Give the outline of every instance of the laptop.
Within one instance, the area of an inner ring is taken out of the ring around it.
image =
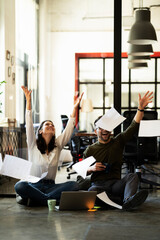
[[[88,210],[93,208],[95,203],[97,192],[95,191],[66,191],[61,193],[60,203],[58,207],[57,205],[56,208],[58,210]]]

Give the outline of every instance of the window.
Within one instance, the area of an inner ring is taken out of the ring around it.
[[[88,98],[92,100],[93,110],[92,112],[86,113],[79,111],[79,126],[80,130],[86,130],[91,131],[95,119],[99,116],[105,114],[105,112],[113,106],[114,93],[113,70],[114,65],[112,53],[76,53],[76,75],[75,90],[80,92],[78,93],[84,92],[84,98]],[[121,107],[122,113],[126,110],[134,110],[137,108],[138,100],[138,93],[144,94],[148,90],[154,92],[154,98],[153,103],[149,106],[152,110],[156,110],[158,112],[158,116],[160,119],[160,75],[157,69],[160,69],[160,53],[158,52],[153,55],[151,59],[148,63],[148,68],[140,69],[136,69],[128,70],[128,61],[126,53],[122,53],[122,60],[121,64],[122,68],[121,74],[122,73],[121,89],[122,93],[121,98]],[[85,129],[86,124],[85,123],[86,119],[90,124],[90,129]]]

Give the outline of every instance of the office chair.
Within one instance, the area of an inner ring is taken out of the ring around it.
[[[67,115],[60,115],[61,117],[62,125],[61,134],[63,132],[66,127],[67,123],[69,119]],[[64,147],[65,150],[70,150],[70,139],[69,141]],[[60,165],[59,167],[58,165],[58,170],[60,170],[61,166],[64,167],[64,166],[68,166],[69,163],[63,163],[63,161]]]
[[[67,115],[61,115],[62,127],[61,133],[62,132],[63,132],[66,126],[69,119]]]
[[[74,128],[71,139],[69,141],[65,147],[66,148],[71,151],[71,154],[73,158],[73,161],[69,164],[67,164],[67,169],[66,167],[67,172],[69,172],[73,165],[78,162],[82,160],[83,158],[83,153],[87,146],[96,141],[96,135],[94,136],[88,137],[90,136],[76,136],[77,133],[84,133],[85,135],[86,131],[85,130],[83,131],[78,131],[77,127],[74,127]],[[68,117],[65,115],[61,115],[62,125],[62,132],[63,132],[66,126],[68,121]],[[73,172],[68,173],[67,179],[70,179],[70,175],[77,173],[75,171]],[[66,164],[64,165],[63,163],[63,166],[66,166]],[[60,169],[59,167],[58,169]]]
[[[62,124],[62,128],[61,132],[63,132],[66,127],[67,123],[69,119],[67,115],[61,115]],[[75,136],[75,135],[78,131],[76,127],[75,126],[71,137],[71,138]],[[70,139],[69,141],[65,147],[68,149],[70,149],[70,145],[71,141]]]
[[[69,119],[67,115],[61,115],[62,127],[61,133],[62,132],[63,132],[66,127],[67,124]],[[68,142],[64,147],[65,150],[72,150],[70,149],[71,145],[71,140],[75,135],[78,131],[76,127],[75,126],[71,137],[71,138]],[[67,171],[69,171],[68,169],[71,168],[72,164],[73,163],[67,162],[69,163],[62,163],[62,166],[67,166],[67,167]],[[60,170],[61,165],[60,167],[59,165],[58,170]]]
[[[153,174],[151,175],[159,177],[159,175],[160,169],[156,168],[154,168],[152,164],[157,164],[158,162],[158,154],[157,141],[157,137],[138,137],[138,133],[135,133],[133,137],[125,146],[123,156],[124,157],[124,161],[127,165],[128,171],[132,172],[136,171],[139,177],[140,181],[140,183],[145,183],[150,185],[150,188],[153,188],[153,186],[160,186],[160,184],[155,181],[155,182],[149,180],[142,177],[142,171],[144,174],[147,173]],[[126,119],[123,124],[123,131],[129,126],[136,113],[136,111],[124,111],[123,116],[127,118]],[[156,120],[158,115],[156,111],[145,111],[143,120]]]
[[[69,172],[73,165],[78,162],[82,160],[83,160],[83,153],[90,143],[89,142],[88,138],[86,137],[77,136],[73,136],[71,139],[70,146],[71,155],[73,156],[73,159],[72,163],[67,166],[67,172]],[[68,173],[67,179],[70,179],[70,175],[77,173],[75,171],[73,172]]]

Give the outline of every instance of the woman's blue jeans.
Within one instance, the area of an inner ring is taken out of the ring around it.
[[[72,181],[64,182],[66,183],[55,184],[55,181],[52,180],[42,179],[36,183],[33,183],[25,181],[20,181],[15,184],[15,189],[16,193],[22,197],[23,199],[27,199],[29,198],[34,201],[42,205],[47,205],[47,200],[50,199],[56,199],[57,201],[57,203],[59,203],[61,192],[66,191],[75,191],[79,190],[79,186],[77,182]]]

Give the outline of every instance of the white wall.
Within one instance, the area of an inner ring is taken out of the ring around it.
[[[10,52],[10,56],[14,56],[14,59],[16,59],[15,52],[15,0],[11,1],[12,0],[6,0],[5,3],[5,50],[9,50]],[[9,118],[16,118],[16,99],[15,84],[13,84],[12,80],[12,75],[13,71],[15,74],[15,61],[13,66],[11,66],[11,61],[9,60],[10,61],[6,61],[5,68],[6,66],[5,73],[6,78],[5,79],[7,83],[5,85],[5,103],[6,101],[5,107],[6,105],[5,112],[5,116]],[[9,78],[8,75],[8,69],[9,65],[11,68],[11,75]]]
[[[60,115],[65,114],[70,115],[72,110],[74,93],[75,79],[75,53],[82,52],[113,52],[113,34],[110,32],[72,32],[54,32],[49,34],[48,35],[48,41],[51,45],[50,46],[49,59],[47,68],[50,74],[46,73],[46,75],[44,75],[44,79],[41,78],[40,86],[44,86],[41,90],[41,106],[45,107],[45,111],[41,108],[41,120],[46,119],[52,119],[56,125],[57,133],[59,133],[61,129]],[[51,67],[51,71],[49,70],[49,66]],[[45,103],[47,100],[49,104]]]
[[[44,81],[45,85],[41,90],[41,102],[43,106],[45,105],[44,109],[42,109],[43,115],[41,113],[41,120],[46,119],[52,119],[54,122],[57,130],[57,134],[59,134],[61,129],[61,124],[60,115],[63,114],[69,115],[72,111],[73,101],[75,82],[75,53],[82,52],[113,52],[113,32],[88,32],[90,33],[82,32],[54,32],[52,33],[48,33],[48,41],[50,44],[49,60],[47,66],[48,71],[45,76],[41,81]],[[126,52],[128,47],[127,40],[122,47],[122,51]],[[123,38],[127,38],[128,32],[125,32],[126,36]]]
[[[15,0],[1,0],[1,20],[0,18],[1,26],[1,34],[2,32],[1,38],[2,42],[1,43],[1,59],[3,59],[1,62],[1,81],[5,79],[6,83],[4,86],[5,106],[6,107],[2,109],[3,113],[1,117],[2,119],[5,115],[5,117],[10,118],[16,118],[16,100],[15,96],[16,96],[15,84],[13,84],[12,79],[12,73],[15,73],[15,60],[13,65],[11,65],[11,56],[14,56],[14,60],[15,58],[15,8]],[[6,53],[7,49],[10,53],[10,60],[6,60]],[[9,78],[8,73],[8,67],[12,68],[11,69],[11,75]]]
[[[40,0],[40,121],[47,119],[51,119],[54,121],[57,131],[57,136],[61,130],[61,124],[60,115],[65,114],[69,115],[72,110],[73,102],[74,91],[75,81],[75,53],[82,52],[113,52],[113,31],[82,31],[75,30],[75,23],[74,26],[74,31],[71,31],[72,27],[73,26],[69,26],[68,31],[63,31],[66,27],[65,22],[65,13],[64,15],[56,9],[56,1],[53,1],[53,7],[51,10],[51,5],[52,1],[48,1]],[[122,34],[122,52],[127,52],[128,46],[127,42],[129,31],[124,31]],[[54,18],[51,14],[57,11],[57,15],[53,15],[58,16],[59,22],[54,22]],[[158,43],[153,47],[155,51],[160,51],[160,47]],[[57,24],[61,30],[58,31],[55,24],[53,23]],[[69,11],[67,14],[67,20],[69,17]],[[159,31],[158,33],[158,40],[159,38]]]
[[[4,1],[0,1],[0,44],[1,42],[0,47],[0,82],[4,81],[5,79],[5,54],[4,50],[5,46],[5,40],[4,33],[5,35],[4,26]],[[0,96],[0,103],[4,102],[4,98],[5,96],[6,95],[2,94]],[[4,85],[1,85],[0,88],[0,92],[4,92]],[[2,112],[4,112],[4,103],[1,107]],[[0,113],[0,119],[2,119],[3,114]]]

